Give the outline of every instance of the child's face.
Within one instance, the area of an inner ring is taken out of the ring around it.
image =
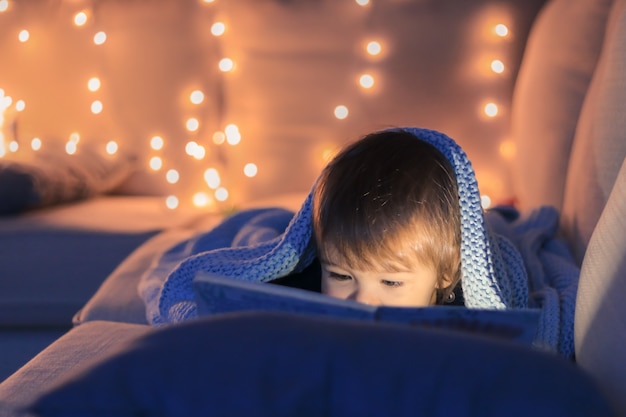
[[[322,292],[327,295],[343,299],[349,299],[372,305],[381,305],[411,307],[427,306],[435,304],[436,298],[437,275],[432,265],[416,264],[408,270],[401,272],[367,271],[360,271],[349,268],[341,259],[324,259],[322,263]]]

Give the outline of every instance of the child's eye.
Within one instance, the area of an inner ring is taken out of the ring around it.
[[[332,278],[339,281],[344,281],[351,280],[352,278],[351,276],[343,274],[336,273],[334,272],[330,272],[329,275]]]
[[[386,280],[384,279],[380,281],[384,286],[393,287],[399,287],[403,285],[403,283],[399,281]]]

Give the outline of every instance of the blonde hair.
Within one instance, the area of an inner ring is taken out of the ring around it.
[[[328,260],[333,254],[340,257],[352,268],[363,270],[370,269],[394,272],[409,270],[416,261],[432,266],[438,275],[438,303],[447,298],[460,278],[460,211],[456,179],[452,165],[442,153],[433,146],[402,130],[372,133],[343,149],[324,169],[316,185],[313,198],[313,230],[320,260]]]

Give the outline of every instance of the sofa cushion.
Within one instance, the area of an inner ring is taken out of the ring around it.
[[[512,161],[512,174],[517,202],[524,212],[542,205],[552,205],[558,209],[562,207],[567,168],[578,119],[601,49],[608,13],[613,0],[553,0],[546,5],[537,18],[531,32],[515,87],[511,120],[512,134],[516,149],[516,156]]]
[[[71,330],[41,352],[20,369],[8,378],[0,383],[0,416],[7,417],[24,416],[19,411],[31,403],[60,378],[80,367],[88,367],[119,349],[123,349],[130,340],[151,331],[152,327],[132,324],[101,322],[90,323]]]
[[[573,364],[555,356],[504,342],[429,329],[410,329],[396,326],[292,315],[253,312],[209,317],[166,327],[139,338],[124,350],[56,384],[33,404],[32,409],[37,416],[206,416],[382,416],[448,415],[515,416],[572,416],[611,415],[606,403],[590,379]]]
[[[626,155],[626,119],[624,115],[624,103],[626,99],[626,72],[623,67],[626,60],[626,1],[616,0],[610,12],[606,35],[599,62],[581,112],[568,169],[562,214],[562,227],[566,236],[570,242],[577,261],[581,262],[590,238],[615,182],[621,165]]]
[[[618,178],[591,238],[582,266],[580,278],[575,320],[575,336],[576,354],[578,363],[599,381],[620,407],[623,415],[626,415],[626,363],[623,359],[623,348],[626,343],[626,305],[623,301],[626,286],[626,160],[622,165]]]

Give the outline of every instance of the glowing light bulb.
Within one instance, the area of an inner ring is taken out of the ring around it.
[[[7,10],[9,6],[8,0],[0,0],[0,12],[3,12]]]
[[[106,145],[106,152],[110,155],[114,155],[118,150],[118,144],[114,141],[108,141]]]
[[[42,142],[40,138],[39,138],[36,137],[31,140],[31,148],[35,151],[36,151],[40,150],[42,146]]]
[[[334,110],[334,114],[337,119],[342,120],[347,118],[349,113],[349,111],[347,107],[343,105],[338,105]]]
[[[197,207],[206,207],[212,204],[213,200],[210,195],[205,192],[198,192],[193,195],[192,200],[193,204]]]
[[[375,81],[373,76],[369,74],[362,74],[359,78],[359,84],[362,88],[367,89],[369,89],[373,87]]]
[[[228,190],[222,187],[219,187],[215,192],[215,197],[217,200],[222,202],[227,200],[229,196]]]
[[[244,167],[243,171],[246,176],[251,178],[257,175],[258,171],[258,167],[253,163],[249,163],[244,166]]]
[[[486,209],[490,207],[492,202],[490,197],[487,195],[482,195],[481,198],[481,205],[483,209]]]
[[[24,100],[18,100],[15,105],[15,107],[16,111],[20,112],[24,110],[26,106]]]
[[[226,29],[226,25],[222,22],[215,22],[211,27],[211,31],[212,35],[217,36],[221,36],[225,33]]]
[[[496,117],[499,111],[498,107],[495,103],[491,102],[487,103],[484,107],[484,114],[489,117],[491,118]]]
[[[187,154],[199,160],[204,158],[206,153],[206,152],[205,148],[194,141],[189,141],[186,145],[185,149]]]
[[[18,37],[19,41],[23,43],[28,41],[30,37],[30,34],[28,30],[23,30],[19,32]]]
[[[99,90],[101,86],[101,82],[99,78],[97,77],[93,77],[89,79],[87,84],[89,91],[94,92]]]
[[[158,150],[162,149],[164,145],[164,141],[162,137],[157,135],[156,135],[152,137],[150,141],[150,145],[153,150]]]
[[[70,134],[69,138],[69,142],[76,144],[80,141],[80,135],[78,132],[74,132]]]
[[[214,2],[216,0],[203,0],[204,3],[209,4]]]
[[[163,165],[163,162],[161,158],[157,156],[153,156],[149,161],[149,165],[152,170],[157,171],[161,169]]]
[[[103,105],[101,101],[100,100],[96,100],[92,102],[91,107],[91,112],[94,114],[100,114],[103,110]]]
[[[500,74],[504,72],[504,63],[500,60],[496,59],[491,62],[490,66],[493,72]]]
[[[69,141],[68,141],[65,146],[65,150],[67,154],[72,155],[76,153],[77,149],[77,142]]]
[[[231,145],[237,145],[241,140],[241,135],[239,131],[238,126],[234,124],[231,124],[227,125],[224,131],[226,138],[227,143]]]
[[[19,146],[18,142],[14,141],[10,141],[12,142],[9,142],[8,147],[9,151],[14,153],[18,151],[19,147]]]
[[[361,6],[366,6],[371,2],[368,0],[355,0],[358,5]]]
[[[198,119],[194,118],[189,118],[186,122],[186,129],[191,132],[194,132],[198,130],[199,128],[199,123]]]
[[[224,58],[219,61],[219,62],[218,66],[221,72],[229,72],[233,70],[234,68],[234,62],[229,58]]]
[[[172,195],[171,195],[167,197],[165,201],[166,207],[173,210],[174,209],[176,209],[179,205],[179,201],[177,197]]]
[[[190,102],[194,104],[201,104],[204,100],[205,96],[203,92],[199,90],[194,90],[190,95]]]
[[[171,184],[175,184],[179,181],[180,177],[178,171],[174,169],[171,169],[166,172],[166,181]]]
[[[372,56],[376,56],[380,54],[382,52],[382,48],[381,44],[377,41],[371,41],[367,43],[366,48],[367,53]]]
[[[507,26],[503,24],[498,24],[494,27],[494,31],[496,34],[497,35],[501,37],[505,37],[509,34],[509,30]]]
[[[208,186],[212,189],[216,189],[220,186],[221,182],[221,180],[218,171],[214,168],[208,168],[204,173],[204,179]]]
[[[226,137],[225,133],[220,131],[216,131],[213,135],[212,138],[213,142],[217,145],[220,145],[224,143],[226,139]]]
[[[107,36],[105,32],[101,31],[95,34],[93,40],[95,45],[101,45],[105,43],[107,39]]]
[[[85,25],[87,21],[87,14],[84,12],[80,12],[74,15],[74,24],[79,27]]]

